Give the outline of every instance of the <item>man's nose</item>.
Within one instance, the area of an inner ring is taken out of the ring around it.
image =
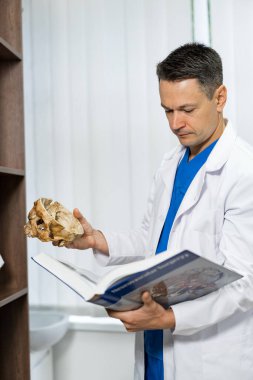
[[[177,131],[178,130],[182,127],[184,126],[184,121],[182,117],[179,112],[175,111],[174,111],[172,116],[169,121],[171,130],[173,131]]]

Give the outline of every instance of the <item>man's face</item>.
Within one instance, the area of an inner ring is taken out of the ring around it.
[[[198,79],[186,79],[178,82],[161,80],[159,86],[160,92],[161,104],[165,111],[171,130],[178,138],[182,145],[189,147],[193,156],[197,154],[204,149],[214,141],[219,138],[223,131],[223,124],[219,105],[219,90],[215,91],[214,97],[210,100],[201,88],[197,80]]]

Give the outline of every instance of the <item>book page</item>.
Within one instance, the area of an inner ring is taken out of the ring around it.
[[[63,264],[76,272],[81,275],[81,276],[86,278],[95,285],[100,281],[101,277],[94,273],[88,270],[75,265],[69,261],[57,258],[57,260]]]

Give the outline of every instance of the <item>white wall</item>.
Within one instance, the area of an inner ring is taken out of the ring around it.
[[[224,70],[224,83],[226,83],[229,91],[229,101],[226,109],[226,113],[232,120],[240,136],[246,139],[249,143],[253,144],[252,116],[253,102],[252,92],[253,78],[253,50],[252,45],[253,25],[252,21],[253,17],[253,2],[250,0],[211,0],[211,18],[213,47],[221,54],[223,60]]]
[[[70,209],[78,206],[94,225],[101,228],[126,229],[138,226],[146,207],[146,201],[152,176],[164,153],[176,142],[169,132],[166,120],[160,106],[156,73],[156,64],[178,45],[191,40],[191,4],[189,0],[170,1],[166,0],[43,0],[24,0],[24,58],[27,194],[27,211],[31,208],[34,200],[42,196],[58,200]],[[74,306],[82,303],[74,295],[46,273],[29,263],[30,299],[31,304],[45,304]],[[28,245],[29,256],[41,251],[60,252],[78,262],[85,260],[86,265],[94,265],[87,252],[73,253],[55,248],[48,244],[29,240]]]

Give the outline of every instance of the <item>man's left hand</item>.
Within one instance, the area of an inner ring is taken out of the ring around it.
[[[175,329],[175,319],[173,311],[171,308],[167,310],[159,304],[153,300],[149,292],[145,291],[142,295],[143,306],[136,310],[130,311],[121,311],[107,310],[107,312],[110,317],[118,319],[122,321],[125,327],[128,332],[135,332],[143,330],[168,329]]]

